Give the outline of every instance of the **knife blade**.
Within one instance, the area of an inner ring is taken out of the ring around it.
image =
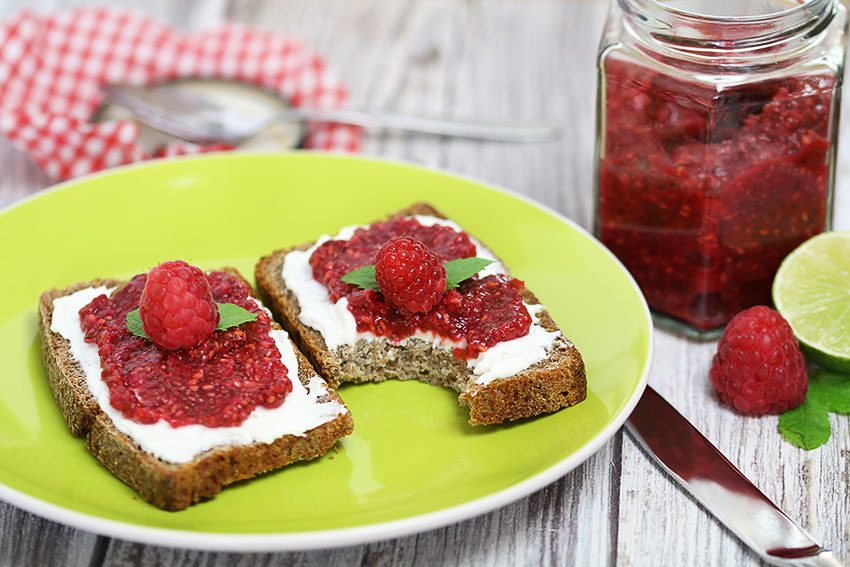
[[[765,561],[775,565],[794,567],[841,567],[842,563],[828,550],[792,520],[772,502],[685,418],[651,387],[647,387],[633,412],[625,424],[626,429],[641,447],[688,492]]]

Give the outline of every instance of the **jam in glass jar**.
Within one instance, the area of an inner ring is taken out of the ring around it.
[[[829,228],[847,22],[846,9],[836,0],[781,1],[772,0],[613,0],[600,48],[597,112],[595,233],[618,256],[638,282],[657,320],[698,336],[713,336],[739,311],[755,304],[769,304],[772,279],[782,259],[804,240]]]

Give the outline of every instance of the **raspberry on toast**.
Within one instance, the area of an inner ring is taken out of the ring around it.
[[[415,379],[428,383],[450,387],[458,392],[460,404],[470,409],[469,423],[473,425],[492,424],[534,416],[574,405],[586,397],[585,367],[578,349],[561,334],[556,324],[545,309],[537,313],[537,323],[548,332],[557,334],[544,358],[510,376],[479,384],[466,361],[453,355],[452,348],[435,348],[431,342],[414,338],[399,341],[357,339],[354,343],[329,348],[323,333],[300,319],[301,307],[296,294],[287,287],[283,274],[284,263],[291,252],[309,250],[314,243],[308,243],[293,248],[279,250],[261,259],[256,267],[255,275],[260,295],[294,340],[333,388],[344,382],[382,381],[388,378]],[[420,203],[388,216],[394,218],[422,215],[446,219],[444,215],[428,204]],[[524,287],[521,291],[522,302],[535,307],[540,302]]]
[[[50,386],[72,434],[85,438],[88,449],[113,474],[140,494],[144,500],[164,510],[174,511],[183,509],[196,502],[213,497],[226,485],[299,461],[318,457],[330,449],[337,440],[353,431],[351,415],[337,394],[325,386],[305,357],[295,348],[294,353],[298,363],[298,373],[289,372],[289,380],[298,380],[308,390],[321,385],[321,390],[314,393],[318,404],[338,404],[341,408],[336,416],[300,435],[285,434],[270,442],[255,442],[248,444],[219,445],[198,454],[188,462],[168,462],[144,450],[128,435],[119,430],[92,394],[80,363],[71,352],[70,342],[60,334],[51,330],[54,312],[54,300],[84,289],[98,286],[119,287],[128,283],[116,280],[97,280],[78,284],[60,290],[52,289],[42,294],[39,304],[39,324],[44,362]],[[235,270],[225,269],[228,274],[242,278]],[[281,329],[273,321],[272,329]]]

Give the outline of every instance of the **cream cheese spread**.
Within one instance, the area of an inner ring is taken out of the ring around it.
[[[328,394],[327,386],[321,378],[313,375],[306,389],[298,377],[298,361],[286,331],[272,330],[271,335],[280,353],[292,385],[292,390],[279,407],[272,409],[258,407],[239,426],[212,428],[201,425],[188,425],[175,428],[163,420],[150,424],[142,424],[126,418],[110,404],[108,387],[101,377],[101,365],[97,345],[86,342],[80,325],[79,310],[101,294],[111,294],[114,289],[102,286],[82,289],[74,293],[54,300],[51,330],[69,340],[71,353],[83,370],[88,388],[103,411],[112,421],[118,430],[128,435],[145,451],[165,461],[176,463],[190,462],[198,455],[215,447],[229,445],[246,445],[256,442],[269,443],[286,434],[301,436],[349,410],[334,400],[319,403],[318,399]]]
[[[388,341],[386,337],[379,337],[370,332],[357,332],[355,319],[348,309],[348,299],[344,297],[333,303],[325,286],[313,278],[309,259],[318,247],[329,240],[349,240],[360,225],[344,227],[336,236],[323,235],[310,249],[302,251],[291,251],[286,255],[281,274],[287,288],[293,292],[300,305],[300,322],[321,332],[328,348],[332,350],[344,345],[354,345],[357,340]],[[533,321],[528,335],[497,344],[466,362],[476,378],[475,384],[486,384],[496,379],[509,377],[546,358],[560,332],[549,332],[539,323],[538,314],[545,308],[541,305],[525,305]],[[489,250],[476,240],[469,237],[476,249],[476,256],[494,261],[481,271],[481,275],[507,274],[507,270]],[[465,344],[431,333],[417,331],[413,336],[402,340],[399,345],[414,338],[430,342],[436,348],[465,348]],[[462,228],[452,221],[431,216],[415,215],[415,219],[424,226],[441,225],[449,227],[458,232],[462,232]]]

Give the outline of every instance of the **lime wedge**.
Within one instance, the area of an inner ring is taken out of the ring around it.
[[[781,264],[775,277],[772,290],[773,300],[777,311],[789,322],[801,344],[802,350],[809,360],[829,369],[841,372],[850,372],[850,232],[826,232],[809,239],[789,254]]]

